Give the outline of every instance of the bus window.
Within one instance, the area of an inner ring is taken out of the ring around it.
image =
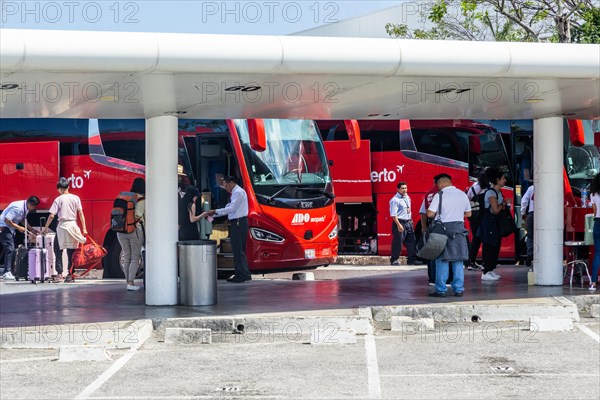
[[[469,133],[458,131],[447,131],[440,129],[412,129],[413,138],[417,151],[463,162],[468,162],[468,140]]]
[[[106,156],[139,164],[145,166],[145,120],[99,120],[98,123],[102,142],[104,150]]]

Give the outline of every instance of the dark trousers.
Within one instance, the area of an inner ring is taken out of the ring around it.
[[[498,260],[500,249],[500,243],[496,246],[490,245],[484,242],[482,245],[483,267],[484,267],[483,274],[495,270]]]
[[[5,272],[9,272],[12,269],[15,252],[14,235],[9,228],[3,227],[0,231],[0,242],[4,249],[4,266]]]
[[[407,250],[407,261],[409,265],[417,260],[416,253],[416,241],[412,221],[409,221],[405,223],[401,223],[405,231],[399,233],[396,223],[392,220],[392,235],[393,237],[392,242],[391,257],[390,261],[393,262],[399,259],[401,253],[403,242]]]
[[[59,246],[58,239],[58,235],[56,235],[54,240],[53,247],[54,252],[55,256],[55,267],[58,275],[63,275],[63,268],[62,251]],[[68,269],[67,273],[69,274],[71,269],[72,263],[72,256],[75,250],[76,249],[67,249],[68,263]]]
[[[241,278],[250,278],[251,276],[249,269],[245,249],[246,251],[246,242],[249,229],[247,216],[246,217],[230,220],[231,227],[230,228],[232,249],[234,258],[235,276]]]
[[[469,263],[472,264],[476,261],[478,253],[482,243],[481,238],[477,235],[477,231],[479,227],[479,218],[473,218],[469,218],[470,226],[472,234],[472,238],[469,249]]]
[[[534,215],[533,213],[529,213],[526,220],[527,237],[526,241],[527,251],[527,258],[528,262],[533,260],[533,248],[534,226]]]

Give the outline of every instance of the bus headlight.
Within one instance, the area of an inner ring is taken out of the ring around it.
[[[281,243],[283,243],[285,239],[282,237],[272,232],[257,228],[250,228],[250,232],[252,237],[256,240],[272,242]]]
[[[337,237],[338,233],[338,229],[337,224],[332,231],[328,234],[329,239],[333,239]]]

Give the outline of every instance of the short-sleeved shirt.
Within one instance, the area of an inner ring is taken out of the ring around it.
[[[596,212],[594,216],[596,218],[600,218],[600,194],[596,193],[592,193],[590,199],[590,200],[596,207]]]
[[[442,205],[440,215],[441,222],[460,222],[464,221],[464,213],[471,211],[470,201],[465,193],[453,186],[448,186],[442,189]],[[429,207],[428,210],[437,213],[439,202],[439,194],[435,194]]]
[[[396,217],[401,220],[411,220],[411,201],[408,195],[404,196],[398,193],[389,201],[390,207],[390,217]]]
[[[9,220],[16,224],[18,224],[23,221],[26,216],[28,212],[27,207],[27,200],[21,200],[19,201],[15,201],[10,203],[6,209],[1,213],[0,218],[0,228],[8,227],[14,234],[16,229],[5,223],[5,219]]]
[[[145,225],[145,199],[140,199],[142,200],[138,200],[135,206],[135,210],[134,212],[136,220],[140,220],[136,223],[136,226],[141,227],[141,225]]]
[[[82,210],[82,206],[81,201],[79,197],[73,194],[67,193],[69,194],[63,194],[57,197],[54,201],[50,209],[50,213],[56,215],[60,221],[76,221],[78,211]]]
[[[486,192],[484,196],[484,200],[485,208],[489,208],[490,206],[490,200],[489,202],[490,197],[497,197],[498,206],[499,205],[503,204],[504,200],[501,191],[495,191],[495,189],[491,189],[491,188],[486,191]]]
[[[527,213],[533,213],[534,209],[534,187],[532,184],[527,190],[522,198],[521,203],[521,210],[520,208],[521,215],[525,215]]]
[[[435,194],[439,192],[437,185],[434,185],[426,194],[424,197],[420,207],[419,212],[421,214],[426,214],[427,209],[428,209]]]

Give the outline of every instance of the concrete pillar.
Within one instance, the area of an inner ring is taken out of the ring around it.
[[[146,119],[146,125],[146,240],[146,305],[177,305],[177,269],[178,211],[177,176],[178,154],[178,119],[173,116],[162,116]]]
[[[562,285],[563,277],[563,241],[564,219],[563,154],[563,119],[558,117],[535,119],[533,136],[535,200],[534,205],[534,258],[533,262],[535,277],[535,284],[540,285]]]

